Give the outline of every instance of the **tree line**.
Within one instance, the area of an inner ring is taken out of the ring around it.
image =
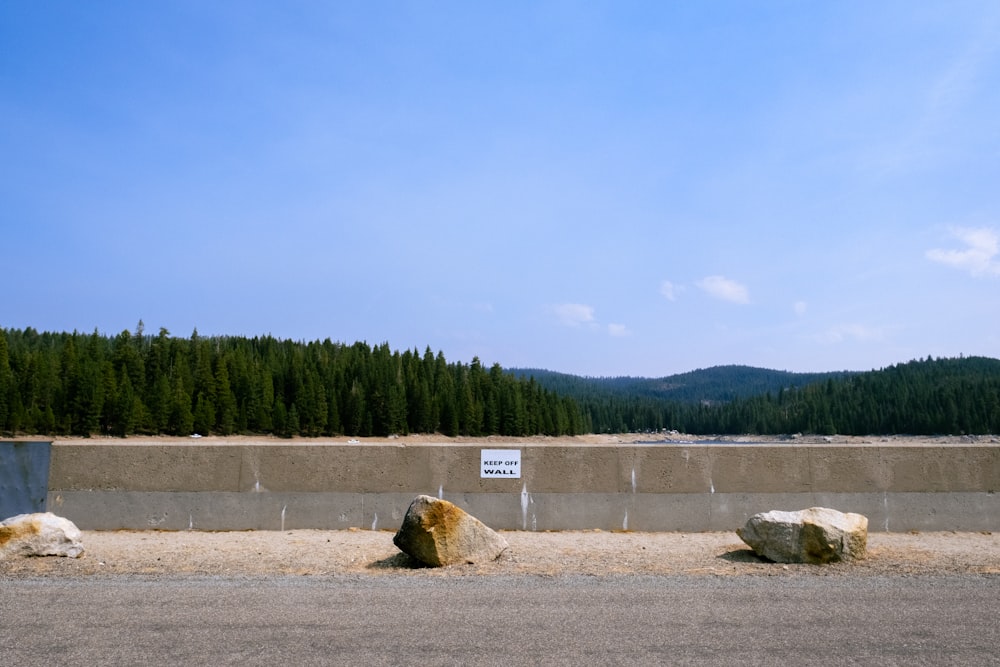
[[[598,432],[653,431],[671,429],[694,434],[777,434],[796,433],[862,435],[879,434],[903,434],[924,435],[1000,433],[1000,360],[983,357],[935,359],[929,357],[873,371],[847,374],[800,386],[790,386],[727,402],[708,399],[690,402],[664,401],[641,394],[625,392],[594,393],[593,388],[574,396],[579,401],[586,420]]]
[[[388,344],[289,341],[270,337],[174,337],[165,329],[147,336],[141,321],[135,332],[123,331],[116,336],[0,328],[0,434],[105,435],[275,434],[281,436],[386,436],[391,434],[440,433],[447,436],[526,435],[565,435],[675,430],[695,434],[973,434],[1000,433],[1000,360],[981,357],[918,360],[864,373],[821,374],[816,377],[740,367],[715,368],[657,380],[594,379],[539,372],[539,379],[495,365],[486,369],[476,357],[470,364],[447,362],[442,352],[392,351]],[[738,386],[743,381],[765,390],[752,395]],[[687,400],[665,399],[662,394],[684,395]]]
[[[590,431],[577,403],[543,388],[532,379],[510,377],[498,364],[488,369],[476,358],[469,364],[447,362],[442,352],[392,351],[387,343],[371,346],[366,343],[300,342],[264,337],[199,336],[196,330],[189,338],[174,337],[162,327],[157,335],[147,335],[141,322],[135,332],[124,331],[112,337],[97,333],[40,333],[33,329],[0,329],[0,432],[11,434],[78,435],[108,435],[273,434],[281,436],[387,436],[391,434],[438,433],[446,435],[572,435]]]

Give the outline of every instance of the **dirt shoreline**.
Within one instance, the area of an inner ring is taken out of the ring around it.
[[[222,576],[229,577],[336,576],[340,575],[445,577],[450,576],[520,575],[562,576],[567,575],[796,576],[949,575],[1000,576],[1000,533],[870,533],[866,560],[821,566],[771,563],[761,560],[732,532],[656,533],[584,531],[544,532],[500,531],[511,547],[497,562],[439,568],[422,568],[392,544],[392,531],[342,530],[295,530],[230,532],[83,531],[84,555],[76,559],[56,557],[12,558],[0,561],[0,579],[16,577],[79,578],[110,576]]]

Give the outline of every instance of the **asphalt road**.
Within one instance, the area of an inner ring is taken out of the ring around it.
[[[360,665],[805,665],[997,665],[1000,661],[1000,576],[917,577],[669,577],[502,576],[496,577],[293,577],[258,579],[121,577],[76,579],[0,579],[0,665]]]

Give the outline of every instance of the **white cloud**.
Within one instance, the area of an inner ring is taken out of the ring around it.
[[[807,310],[807,303],[804,301],[796,301],[793,305],[793,309],[796,315],[800,316],[805,314]]]
[[[563,325],[574,327],[594,322],[594,308],[588,305],[571,303],[565,303],[554,306],[553,311]]]
[[[960,270],[967,271],[974,276],[989,275],[1000,275],[1000,263],[996,258],[1000,250],[1000,237],[996,230],[987,227],[973,228],[955,227],[950,230],[952,237],[964,243],[967,247],[961,250],[947,249],[931,249],[926,252],[926,257],[931,260]]]
[[[661,295],[670,301],[676,301],[676,300],[683,288],[674,284],[670,281],[665,281],[661,282],[660,291]]]
[[[747,287],[737,282],[724,277],[724,276],[715,275],[709,276],[697,282],[697,286],[713,297],[723,300],[741,304],[746,304],[750,301]]]
[[[607,334],[613,337],[621,337],[630,336],[631,332],[625,324],[611,323],[605,325],[599,324],[595,316],[595,309],[591,306],[585,304],[571,303],[565,303],[552,306],[552,311],[562,325],[573,327],[579,327],[584,326],[593,331],[598,331],[602,329],[606,329]]]
[[[613,324],[608,324],[608,332],[611,336],[618,337],[624,337],[630,335],[630,332],[625,325],[621,324]]]
[[[885,335],[885,330],[880,327],[872,327],[860,324],[853,323],[851,324],[840,324],[816,336],[818,341],[824,343],[840,343],[846,340],[865,341],[875,341],[882,340]]]

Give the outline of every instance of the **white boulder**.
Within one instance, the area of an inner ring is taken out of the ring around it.
[[[496,560],[509,546],[505,539],[483,523],[454,504],[444,500],[421,494],[413,500],[404,518],[402,525],[393,538],[393,542],[400,550],[419,561],[432,566],[443,566],[461,563],[476,563]]]
[[[18,556],[50,556],[79,557],[84,551],[81,532],[73,522],[49,512],[17,515],[0,522],[0,559]]]
[[[792,512],[775,510],[754,515],[737,532],[738,536],[760,556],[772,561],[782,563],[805,563],[820,564],[832,562],[860,560],[866,557],[868,518],[862,515],[818,507]]]

